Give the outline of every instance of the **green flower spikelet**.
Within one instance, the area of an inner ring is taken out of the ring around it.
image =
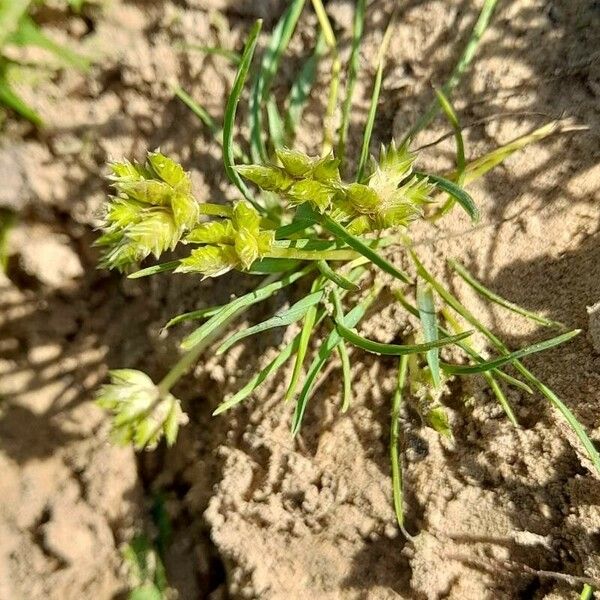
[[[104,249],[100,266],[122,270],[133,263],[139,262],[151,254],[158,258],[165,251],[174,248],[184,234],[197,224],[199,217],[199,206],[192,194],[190,177],[178,163],[158,152],[148,153],[145,165],[127,161],[111,164],[112,174],[109,178],[116,192],[110,199],[102,226],[103,234],[95,243]]]
[[[372,160],[372,171],[367,183],[345,183],[340,180],[339,161],[331,154],[325,157],[310,157],[296,150],[277,149],[276,153],[281,165],[248,165],[236,167],[239,173],[265,191],[277,193],[294,205],[307,203],[322,213],[326,212],[335,220],[346,223],[350,233],[359,234],[397,227],[406,227],[414,220],[422,216],[422,206],[429,201],[433,188],[426,179],[419,178],[413,174],[414,155],[409,152],[407,143],[398,148],[392,143],[388,148],[382,147],[379,161]]]
[[[186,424],[188,420],[181,408],[179,400],[169,393],[163,393],[144,372],[131,369],[110,370],[110,383],[102,386],[97,394],[97,405],[113,412],[113,423],[112,436],[115,442],[124,445],[132,442],[137,450],[155,448],[163,435],[169,447],[175,442],[180,425]]]
[[[234,204],[232,218],[203,223],[194,228],[184,239],[185,243],[202,244],[199,248],[193,250],[189,256],[181,260],[175,272],[200,272],[206,277],[216,277],[236,267],[247,271],[255,261],[269,252],[272,247],[274,239],[274,231],[261,230],[261,219],[259,214],[249,202],[241,200]]]

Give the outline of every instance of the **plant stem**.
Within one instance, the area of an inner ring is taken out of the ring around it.
[[[370,106],[362,142],[360,156],[357,169],[356,179],[357,183],[362,181],[369,153],[371,139],[382,84],[384,63],[392,32],[395,25],[398,10],[394,10],[388,26],[385,33],[377,55],[377,69],[374,82]]]
[[[334,118],[337,101],[341,68],[341,63],[337,47],[335,36],[325,9],[321,0],[312,0],[313,7],[317,16],[326,43],[332,57],[332,72],[328,100],[324,122],[324,133],[322,154],[326,155],[332,150],[335,127],[334,126]]]
[[[342,250],[344,249],[315,251],[316,250],[302,250],[294,248],[287,248],[274,247],[264,256],[272,258],[284,258],[300,260],[329,261],[349,261],[357,258],[360,255],[352,250]]]
[[[404,532],[403,487],[403,482],[401,464],[398,447],[400,435],[400,416],[402,401],[402,394],[406,380],[408,361],[409,355],[400,356],[398,372],[397,385],[392,398],[390,433],[390,456],[392,476],[393,504],[396,517],[399,526]]]

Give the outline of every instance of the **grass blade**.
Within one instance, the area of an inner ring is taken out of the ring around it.
[[[190,320],[199,320],[205,318],[212,317],[225,307],[222,305],[210,307],[180,314],[170,319],[165,325],[163,329],[167,329],[177,324]]]
[[[274,98],[270,97],[267,101],[266,107],[270,137],[272,144],[275,148],[279,148],[285,146],[285,129],[283,120],[278,109]]]
[[[508,377],[510,382],[517,382],[519,386],[523,386],[528,393],[534,393],[528,386],[497,369],[493,369],[483,373],[483,375],[499,403],[510,421],[515,427],[519,426],[516,416],[511,405],[496,379],[495,375]],[[463,330],[458,321],[447,307],[441,310],[444,317],[456,334]],[[475,352],[469,341],[465,340],[461,345],[468,355],[474,358],[479,362],[484,362],[485,360]]]
[[[491,372],[486,371],[483,375],[499,403],[513,426],[519,427],[518,421],[511,405],[498,382]]]
[[[390,456],[392,476],[393,505],[397,521],[400,528],[403,529],[404,525],[403,492],[403,481],[401,463],[399,453],[400,429],[400,417],[402,401],[402,395],[406,381],[408,362],[408,355],[400,357],[398,370],[397,385],[392,400],[391,420],[390,431]]]
[[[247,272],[251,274],[266,274],[291,271],[293,269],[297,268],[301,263],[300,261],[296,260],[280,258],[271,258],[265,257],[256,261],[255,261]]]
[[[29,16],[26,15],[21,18],[17,29],[10,34],[7,41],[21,46],[36,46],[52,53],[63,62],[83,71],[87,71],[90,66],[90,61],[67,48],[56,43],[45,34]]]
[[[177,85],[173,90],[175,95],[192,111],[209,130],[213,136],[219,140],[222,144],[222,137],[223,133],[222,130],[217,123],[206,110],[193,99],[184,89]]]
[[[176,261],[172,261],[155,265],[139,270],[128,275],[128,279],[136,279],[146,277],[160,273],[165,272],[172,271],[179,266],[180,262],[179,260],[174,260]]]
[[[480,213],[471,196],[461,187],[455,183],[441,176],[432,174],[415,171],[415,175],[422,179],[426,179],[431,182],[439,189],[449,194],[453,199],[459,203],[475,224],[480,219]]]
[[[335,132],[334,120],[337,103],[341,66],[336,39],[329,18],[321,0],[312,0],[312,4],[318,19],[322,34],[332,58],[331,77],[326,112],[324,116],[322,154],[326,155],[333,149],[333,140]]]
[[[303,66],[297,78],[294,82],[289,93],[287,103],[288,106],[285,117],[286,141],[291,146],[295,138],[295,132],[299,124],[315,80],[316,79],[317,67],[319,61],[325,53],[326,45],[323,34],[320,34],[314,52],[308,59]]]
[[[421,344],[416,344],[404,345],[380,343],[363,337],[358,334],[340,322],[335,320],[336,329],[340,336],[359,348],[378,355],[400,356],[409,354],[424,353],[433,348],[439,348],[450,344],[454,344],[472,335],[473,331],[468,331],[457,335],[441,338],[434,341]]]
[[[600,455],[583,427],[572,412],[549,387],[544,384],[521,363],[517,359],[513,364],[529,384],[538,389],[558,411],[579,439],[596,471],[600,474]],[[414,252],[410,252],[420,277],[427,280],[448,305],[478,330],[501,352],[508,354],[509,350],[498,337],[487,328],[427,271]]]
[[[250,379],[247,384],[227,400],[221,403],[212,414],[216,416],[230,409],[244,400],[252,393],[272,374],[281,368],[293,354],[297,352],[299,343],[299,336],[296,336],[293,341],[284,347],[274,360]]]
[[[327,215],[315,215],[315,219],[319,221],[334,237],[344,242],[354,250],[370,260],[374,264],[384,271],[405,283],[410,283],[410,279],[405,273],[398,269],[366,244],[356,237],[351,234],[341,225]]]
[[[357,291],[361,288],[356,284],[340,274],[335,272],[326,261],[322,260],[317,262],[317,267],[323,276],[343,289],[350,291]]]
[[[292,374],[285,396],[285,402],[289,401],[295,393],[300,377],[303,364],[308,348],[310,337],[317,324],[317,307],[313,305],[305,315],[301,330],[298,336],[298,344],[295,361]],[[323,282],[322,278],[318,276],[312,284],[311,292],[314,292],[322,288]]]
[[[336,348],[340,358],[342,371],[343,388],[342,395],[342,406],[341,410],[344,414],[349,408],[352,395],[352,386],[351,369],[347,347],[343,341],[341,341]]]
[[[436,90],[438,101],[446,117],[453,129],[456,145],[456,167],[454,181],[461,187],[464,179],[464,174],[466,166],[464,146],[464,142],[460,125],[454,109],[451,103],[441,90]],[[439,219],[448,213],[453,207],[455,203],[455,196],[450,196],[442,206],[431,218],[433,220]]]
[[[492,169],[514,153],[530,144],[537,142],[556,132],[562,131],[559,126],[559,121],[553,121],[529,133],[516,139],[467,164],[465,169],[464,184],[466,185],[476,180]],[[453,173],[451,179],[456,179],[456,173]]]
[[[250,131],[251,153],[253,162],[258,164],[268,162],[268,158],[265,143],[262,137],[263,127],[262,108],[269,95],[271,84],[279,65],[282,56],[289,43],[304,5],[305,0],[294,0],[284,13],[274,29],[262,60],[260,68],[253,87],[250,102]]]
[[[501,378],[511,385],[529,394],[534,392],[528,385],[498,369],[494,369],[491,373]],[[465,340],[457,343],[457,345],[472,358],[480,363],[486,360],[474,350],[468,340]],[[419,313],[417,308],[410,304],[399,290],[396,290],[395,294],[400,303],[414,316],[419,318]],[[462,333],[463,330],[447,309],[443,307],[442,312],[446,321],[451,324],[456,333]],[[447,336],[452,335],[445,329],[438,325],[438,331],[440,335]]]
[[[337,350],[341,361],[343,384],[342,407],[342,412],[346,412],[349,408],[352,395],[352,391],[351,386],[352,382],[351,375],[351,367],[347,348],[343,339],[337,344]],[[339,292],[335,288],[332,292],[335,314],[336,318],[342,320],[344,315]]]
[[[338,134],[337,157],[341,161],[340,168],[342,167],[345,159],[346,145],[350,121],[350,112],[356,80],[359,68],[360,58],[360,47],[362,40],[364,27],[366,0],[357,0],[354,16],[353,27],[351,52],[348,65],[347,77],[345,89],[345,98],[342,107],[342,119]]]
[[[183,340],[181,347],[184,349],[189,349],[197,344],[205,337],[222,324],[228,322],[249,307],[271,296],[283,288],[290,285],[313,270],[310,266],[299,271],[295,272],[278,279],[276,274],[266,278],[261,287],[232,301],[208,321]]]
[[[473,365],[455,365],[446,363],[442,363],[443,370],[451,374],[456,374],[463,375],[481,373],[485,372],[526,356],[549,349],[566,342],[577,336],[582,331],[577,329],[547,340],[532,345],[517,351],[502,356],[498,358]]]
[[[438,341],[438,328],[433,293],[430,285],[426,285],[419,284],[417,287],[417,305],[422,326],[425,342],[430,343]],[[436,347],[426,352],[426,359],[429,366],[434,387],[439,387],[441,383],[440,369],[439,364],[439,348]]]
[[[310,366],[296,405],[292,421],[292,432],[294,436],[299,432],[308,401],[311,397],[314,384],[318,375],[327,361],[342,339],[335,328],[322,343],[315,358]],[[344,324],[349,327],[354,327],[362,319],[368,308],[375,298],[379,293],[380,289],[374,289],[357,305],[344,317]]]
[[[311,307],[316,306],[322,299],[325,291],[321,290],[312,293],[306,296],[288,308],[277,313],[272,317],[258,324],[243,330],[237,332],[225,340],[217,350],[217,355],[222,354],[238,342],[253,335],[275,328],[287,326],[303,318]]]
[[[378,52],[377,67],[369,109],[367,120],[365,126],[356,176],[356,181],[361,182],[364,176],[364,172],[367,162],[369,154],[371,138],[382,84],[384,63],[392,32],[396,22],[397,10],[395,9],[388,25]]]
[[[565,328],[563,324],[546,318],[519,306],[507,300],[490,290],[477,280],[473,276],[466,268],[457,261],[450,259],[447,264],[467,283],[478,293],[490,301],[518,314],[519,314],[547,327]]]
[[[233,135],[233,130],[237,108],[254,53],[262,25],[262,20],[258,19],[255,23],[250,32],[247,40],[229,98],[226,105],[223,129],[223,148],[224,168],[229,179],[253,206],[262,213],[266,212],[254,199],[250,191],[235,168],[235,157]]]
[[[593,600],[594,589],[588,584],[586,583],[583,587],[582,591],[580,595],[580,600]]]
[[[22,117],[26,119],[37,127],[41,127],[43,125],[43,121],[40,115],[22,100],[13,90],[5,79],[5,67],[0,67],[0,103],[9,108]]]
[[[488,26],[497,0],[484,0],[484,3],[466,46],[457,63],[451,73],[449,78],[441,88],[445,96],[449,96],[460,80],[462,76],[468,68],[473,58],[480,40]],[[429,106],[425,112],[405,135],[401,143],[403,143],[412,138],[419,132],[427,127],[439,111],[440,106],[436,98]]]

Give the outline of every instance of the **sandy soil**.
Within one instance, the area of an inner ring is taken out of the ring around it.
[[[233,71],[224,59],[177,51],[176,41],[240,48],[251,19],[262,15],[271,26],[283,3],[218,0],[130,1],[114,2],[79,19],[52,8],[40,16],[55,35],[99,60],[89,76],[68,72],[23,92],[48,120],[43,133],[9,120],[0,143],[0,203],[19,210],[7,276],[0,279],[0,599],[123,598],[129,586],[119,549],[136,532],[152,527],[148,509],[154,495],[163,494],[174,532],[166,557],[169,581],[181,598],[416,599],[576,598],[578,588],[528,570],[556,571],[600,580],[600,483],[570,432],[542,398],[510,393],[523,429],[512,428],[480,380],[453,383],[448,401],[456,441],[443,441],[410,413],[404,418],[408,529],[417,536],[412,544],[398,534],[391,506],[387,444],[394,361],[353,353],[355,393],[349,413],[339,414],[338,366],[334,362],[310,405],[302,435],[294,441],[288,432],[291,407],[281,403],[284,381],[280,376],[227,417],[209,417],[216,404],[273,355],[283,338],[274,334],[237,347],[223,360],[208,353],[177,390],[191,419],[174,448],[140,456],[107,443],[108,421],[90,400],[108,368],[129,365],[162,376],[186,328],[160,335],[161,326],[175,313],[217,303],[254,285],[248,276],[201,283],[189,277],[164,276],[135,282],[95,270],[94,227],[108,187],[102,178],[108,158],[137,157],[157,146],[179,158],[192,173],[198,199],[232,197],[220,167],[220,149],[185,107],[173,98],[169,87],[178,80],[214,114],[221,115]],[[484,216],[475,229],[458,213],[436,227],[416,227],[413,233],[425,262],[445,278],[444,258],[458,257],[491,288],[525,306],[584,331],[579,339],[527,362],[569,404],[595,440],[599,440],[600,302],[600,113],[600,6],[581,0],[519,0],[501,5],[473,66],[455,97],[471,158],[559,116],[589,126],[589,131],[558,135],[515,156],[471,188]],[[402,3],[397,36],[392,40],[374,143],[400,135],[431,98],[431,85],[444,81],[473,22],[477,2],[429,0]],[[370,4],[362,62],[366,69],[359,85],[349,148],[356,149],[367,109],[373,57],[390,12],[390,3],[377,0]],[[521,317],[485,306],[457,280],[449,279],[456,292],[515,348],[539,339],[543,334]],[[390,342],[410,325],[398,306],[381,303],[362,328],[371,337]],[[283,94],[301,58],[314,41],[315,17],[306,12],[275,91]],[[299,143],[308,150],[316,148],[324,94],[316,90]],[[334,0],[328,4],[347,57],[352,3]],[[424,152],[421,164],[438,171],[452,166],[452,139]],[[417,145],[447,132],[441,119]],[[247,322],[261,317],[254,309]]]

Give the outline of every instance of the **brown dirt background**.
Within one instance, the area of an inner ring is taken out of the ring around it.
[[[169,85],[178,80],[212,113],[220,116],[234,71],[222,58],[175,50],[176,40],[240,48],[252,17],[263,16],[268,30],[283,7],[280,1],[178,0],[167,1],[115,0],[80,17],[66,17],[58,3],[40,14],[41,21],[57,37],[98,59],[89,77],[67,71],[22,92],[45,115],[48,127],[37,134],[25,124],[9,120],[0,141],[0,203],[19,210],[19,223],[11,237],[8,275],[0,280],[0,598],[10,600],[124,598],[128,589],[119,549],[137,531],[150,526],[149,509],[154,493],[164,495],[174,531],[166,559],[170,584],[181,598],[416,599],[577,598],[577,587],[525,572],[518,566],[600,578],[600,484],[572,436],[543,399],[510,393],[524,428],[512,428],[480,381],[453,382],[448,400],[456,442],[444,442],[409,413],[404,418],[408,529],[420,534],[413,545],[397,534],[391,504],[387,444],[394,361],[353,353],[356,396],[347,415],[339,414],[338,367],[334,362],[311,403],[301,437],[294,441],[289,434],[290,406],[282,405],[283,377],[270,381],[247,403],[226,416],[211,418],[211,410],[275,352],[282,335],[265,336],[238,346],[223,360],[208,353],[177,391],[191,419],[174,448],[140,456],[107,443],[108,419],[92,404],[93,392],[110,367],[137,367],[159,378],[173,359],[182,329],[161,336],[160,327],[177,312],[218,303],[254,284],[243,276],[200,283],[192,277],[162,276],[136,283],[95,269],[94,230],[107,187],[103,177],[109,158],[138,157],[156,147],[179,158],[192,172],[197,198],[220,200],[233,196],[221,170],[219,148],[187,109],[173,98]],[[520,153],[470,188],[484,215],[475,229],[458,212],[436,227],[416,227],[413,234],[426,261],[515,348],[544,335],[521,317],[488,307],[445,271],[444,258],[457,257],[498,293],[585,332],[573,342],[526,362],[569,404],[595,440],[600,439],[599,411],[600,355],[598,311],[586,309],[600,301],[600,165],[600,3],[581,0],[520,0],[502,3],[455,100],[463,124],[480,123],[465,130],[468,156],[473,157],[561,115],[589,127],[588,131],[555,136]],[[374,143],[400,135],[431,98],[431,84],[443,82],[470,31],[479,3],[466,0],[411,0],[401,3],[398,31],[391,44]],[[373,58],[392,4],[377,0],[370,3],[349,149],[357,149],[368,104]],[[274,92],[283,95],[315,37],[316,19],[307,9]],[[362,331],[388,342],[410,325],[398,307],[380,304]],[[315,91],[298,144],[310,151],[318,146],[324,88]],[[353,3],[335,0],[327,5],[340,37],[343,56],[348,56]],[[452,139],[424,152],[421,164],[438,171],[452,166]],[[446,132],[445,122],[438,120],[419,144]],[[260,309],[248,313],[247,323],[260,319]]]

